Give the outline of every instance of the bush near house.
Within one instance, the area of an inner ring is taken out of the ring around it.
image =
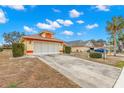
[[[24,55],[24,44],[20,43],[13,43],[12,45],[12,49],[13,57],[19,57]]]
[[[70,54],[71,52],[71,47],[67,46],[65,46],[64,49],[64,53]]]
[[[3,50],[2,46],[1,48],[0,46],[0,52],[4,51]]]
[[[92,58],[102,58],[102,53],[94,52],[90,52],[89,56]]]

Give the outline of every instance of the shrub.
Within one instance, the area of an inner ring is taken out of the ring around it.
[[[64,53],[70,54],[71,52],[71,47],[67,46],[65,46],[64,51]]]
[[[12,49],[13,57],[19,57],[24,55],[24,44],[20,43],[16,43],[12,44]]]
[[[4,51],[3,50],[2,46],[1,48],[0,46],[0,52]]]
[[[92,52],[88,55],[92,58],[102,58],[102,53],[94,52]]]

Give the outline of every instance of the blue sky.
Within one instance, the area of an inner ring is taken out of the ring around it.
[[[108,37],[108,35],[105,28],[106,26],[106,22],[112,18],[114,16],[124,16],[124,11],[123,13],[124,7],[124,6],[100,6],[96,5],[92,6],[80,5],[68,5],[64,6],[54,5],[49,6],[45,5],[37,6],[21,6],[17,5],[19,6],[0,6],[0,43],[4,42],[2,36],[4,32],[8,32],[17,31],[24,32],[27,34],[34,34],[38,33],[43,30],[49,30],[54,32],[55,33],[55,37],[61,39],[65,41],[80,40],[100,39],[102,39],[106,40]]]

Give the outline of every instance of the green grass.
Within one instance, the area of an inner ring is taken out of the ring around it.
[[[17,87],[17,83],[12,83],[8,85],[8,88],[16,88]]]
[[[124,66],[124,61],[122,61],[118,62],[115,66],[121,68],[123,68]]]

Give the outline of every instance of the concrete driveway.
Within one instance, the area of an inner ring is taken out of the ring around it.
[[[38,57],[38,58],[58,71],[70,79],[74,82],[78,84],[80,87],[91,88],[102,88],[102,87],[106,88],[113,87],[113,86],[115,82],[118,78],[119,74],[120,74],[121,70],[115,67],[114,67],[107,65],[102,64],[90,61],[81,59],[79,58],[66,55],[49,55],[45,56],[42,56]]]

